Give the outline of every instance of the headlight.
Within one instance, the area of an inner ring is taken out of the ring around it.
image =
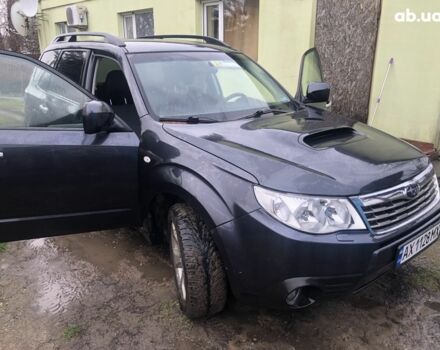
[[[255,186],[254,191],[259,204],[273,217],[287,225],[304,232],[315,234],[325,234],[343,230],[367,229],[365,225],[358,213],[348,199],[343,198],[321,197],[304,196],[293,194],[280,193]]]

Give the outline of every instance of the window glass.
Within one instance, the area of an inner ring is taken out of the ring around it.
[[[206,4],[205,9],[205,21],[206,31],[205,35],[219,39],[221,39],[219,34],[220,28],[219,15],[220,17],[220,8],[219,4]]]
[[[85,64],[86,56],[86,51],[67,51],[62,54],[62,56],[57,66],[57,70],[75,82],[81,85],[81,80],[83,69]]]
[[[204,116],[217,121],[223,121],[234,120],[248,115],[254,111],[267,108],[278,108],[289,109],[291,101],[289,97],[275,81],[256,64],[241,54],[189,52],[177,53],[159,53],[139,54],[132,57],[136,72],[148,101],[154,113],[163,118],[185,118],[199,116]]]
[[[150,11],[148,12],[140,13],[136,13],[135,15],[136,29],[136,36],[137,38],[141,37],[154,35],[154,20],[153,13],[154,12]]]
[[[132,14],[123,15],[124,34],[125,38],[130,39],[140,38],[141,37],[154,35],[154,18],[153,11],[148,11],[137,12]]]
[[[124,16],[124,24],[125,38],[130,39],[134,39],[134,33],[133,20],[133,16],[131,15],[126,15],[128,16]]]
[[[121,69],[118,63],[114,60],[110,58],[103,57],[99,57],[97,61],[96,75],[95,80],[95,86],[99,86],[99,84],[101,84],[105,83],[108,73],[114,70],[121,70]]]
[[[56,31],[58,35],[68,33],[77,31],[72,27],[69,27],[67,24],[67,22],[59,22],[57,23],[56,24]]]
[[[127,80],[118,62],[110,58],[104,57],[99,57],[97,61],[93,90],[96,97],[101,100],[106,102],[111,105],[115,113],[121,118],[134,130],[139,130],[140,126],[139,117],[136,110]]]
[[[93,90],[93,94],[102,100],[104,100],[105,92],[105,84],[109,73],[113,71],[120,71],[121,69],[118,63],[114,60],[109,58],[103,57],[99,57],[96,62],[95,78],[94,83]]]
[[[0,128],[47,127],[82,127],[82,121],[78,113],[89,99],[85,94],[63,79],[51,72],[25,59],[6,55],[0,55],[0,89]]]
[[[52,51],[48,51],[43,54],[40,59],[40,60],[53,68],[55,65],[59,56],[60,51],[58,50],[54,50]]]
[[[238,49],[256,60],[258,57],[258,42],[259,20],[259,0],[223,0],[224,24],[224,41],[233,47]]]

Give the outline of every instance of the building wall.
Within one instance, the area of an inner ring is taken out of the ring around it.
[[[332,111],[346,115],[362,121],[367,121],[370,90],[380,11],[380,0],[364,0],[360,1],[346,0],[318,0],[317,7],[316,30],[316,45],[321,57],[325,80],[331,84]]]
[[[86,1],[64,0],[42,0],[40,5],[44,16],[41,27],[40,41],[42,49],[47,46],[56,34],[56,28],[55,23],[66,21],[65,6],[76,3],[86,6],[88,10],[89,31],[101,31],[110,33],[119,36],[123,35],[122,21],[119,15],[121,13],[146,9],[154,9],[155,29],[157,34],[177,33],[186,34],[192,34],[200,30],[196,27],[201,26],[196,6],[198,4],[193,0],[113,0],[90,0]]]
[[[200,0],[83,0],[41,0],[40,7],[44,19],[41,23],[40,30],[40,43],[42,50],[48,45],[56,34],[56,22],[66,21],[65,7],[76,2],[87,7],[88,11],[89,31],[99,31],[108,32],[118,36],[123,36],[122,20],[119,14],[124,12],[148,9],[154,9],[155,34],[202,34],[202,16]],[[258,51],[259,62],[285,86],[290,92],[295,93],[296,89],[300,63],[302,54],[313,45],[315,10],[316,0],[260,0]]]
[[[259,52],[259,62],[264,67],[280,81],[290,92],[294,94],[297,88],[300,65],[303,53],[308,49],[314,46],[314,27],[316,12],[316,0],[260,0]]]
[[[408,8],[417,13],[426,12],[440,12],[440,0],[402,0],[396,1],[382,0],[382,11],[374,69],[369,120],[372,125],[399,137],[433,143],[439,145],[438,137],[440,109],[440,44],[440,22],[428,23],[421,22],[403,23],[395,21],[395,14],[404,11]],[[374,119],[373,115],[376,107],[376,99],[380,92],[390,58],[394,58],[395,62],[391,69],[385,86],[381,104]]]

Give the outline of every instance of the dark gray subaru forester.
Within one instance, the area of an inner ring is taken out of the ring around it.
[[[329,101],[329,87],[322,79],[318,53],[313,49],[304,54],[297,95],[295,99],[262,68],[243,54],[212,38],[191,36],[161,36],[126,42],[105,33],[72,33],[57,37],[41,56],[42,63],[12,52],[0,52],[0,207],[0,241],[20,240],[127,226],[138,226],[149,242],[169,244],[180,304],[184,313],[192,318],[215,314],[224,308],[229,290],[235,297],[279,307],[296,308],[308,306],[323,295],[357,291],[387,271],[398,268],[436,241],[439,235],[440,212],[438,183],[428,158],[409,144],[359,122],[333,114],[319,107]]]

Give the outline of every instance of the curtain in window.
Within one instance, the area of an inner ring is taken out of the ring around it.
[[[149,12],[137,13],[135,14],[136,30],[136,35],[139,39],[139,37],[148,36],[154,35],[154,18],[153,13],[154,12],[150,11]]]
[[[258,59],[258,51],[259,7],[259,0],[224,0],[224,41],[233,47],[242,51],[254,59]]]

